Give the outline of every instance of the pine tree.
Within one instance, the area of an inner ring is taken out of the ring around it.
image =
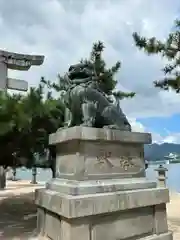
[[[115,78],[115,76],[119,71],[121,67],[121,63],[119,61],[114,64],[111,68],[108,68],[106,63],[104,59],[103,58],[103,52],[105,48],[104,44],[102,42],[98,41],[97,43],[94,43],[89,57],[88,59],[84,59],[80,60],[80,63],[85,63],[89,66],[92,66],[95,75],[96,75],[99,82],[99,86],[102,91],[108,96],[114,96],[114,97],[117,103],[118,102],[124,98],[130,97],[131,98],[135,96],[135,93],[133,92],[126,93],[121,91],[116,90],[116,89],[118,82]],[[59,73],[58,78],[58,83],[50,83],[50,81],[45,81],[46,83],[49,87],[53,87],[58,92],[66,89],[64,78]]]
[[[116,74],[120,71],[121,66],[121,62],[117,61],[111,68],[108,68],[106,63],[104,59],[103,58],[103,54],[105,47],[103,43],[104,42],[98,41],[98,42],[93,44],[92,50],[89,59],[83,60],[82,61],[91,63],[94,67],[94,71],[99,80],[99,86],[102,91],[106,94],[110,96],[113,95],[115,98],[116,102],[118,102],[124,98],[130,97],[134,97],[135,93],[133,92],[127,93],[120,91],[116,90],[117,85],[119,81],[115,79]]]
[[[166,40],[164,41],[157,40],[155,37],[147,38],[140,36],[137,32],[133,33],[133,38],[137,47],[140,49],[144,50],[148,55],[155,54],[159,54],[169,62],[164,66],[163,70],[164,74],[164,78],[160,80],[156,81],[154,81],[155,87],[158,87],[168,91],[170,88],[174,90],[178,93],[180,93],[180,69],[179,71],[180,63],[180,20],[176,20],[174,30],[170,32]]]
[[[44,83],[42,78],[40,83],[37,88],[31,88],[27,96],[23,98],[23,110],[27,117],[29,123],[27,127],[23,131],[21,135],[22,136],[21,141],[21,145],[20,150],[21,148],[20,156],[24,155],[23,156],[28,159],[27,165],[30,167],[34,164],[34,154],[38,154],[40,156],[44,157],[48,148],[49,144],[48,145],[49,134],[56,131],[60,127],[63,125],[64,107],[62,103],[59,99],[54,99],[50,91],[45,94],[45,89],[46,85]]]
[[[24,96],[17,94],[12,95],[6,92],[0,92],[0,109],[1,107],[0,116],[0,148],[1,152],[0,161],[0,165],[6,166],[14,166],[25,165],[31,167],[34,163],[34,154],[37,153],[43,155],[45,151],[48,147],[48,142],[49,134],[56,131],[60,127],[63,125],[64,109],[62,102],[58,99],[54,99],[49,91],[45,95],[45,86],[42,79],[38,87],[36,88],[30,88],[30,91]]]

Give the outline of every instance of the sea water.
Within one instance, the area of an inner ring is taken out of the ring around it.
[[[178,192],[180,192],[180,163],[176,163],[178,164],[173,164],[163,165],[169,170],[165,173],[167,173],[167,188],[168,186],[170,190],[174,190]],[[45,182],[52,178],[52,171],[49,169],[39,169],[38,167],[37,172],[37,181],[40,182]],[[27,180],[31,181],[32,177],[32,173],[31,170],[19,169],[17,169],[17,178],[24,179],[22,180]],[[146,175],[149,180],[157,181],[157,172],[154,170],[159,166],[155,165],[149,165],[148,169],[146,171]]]

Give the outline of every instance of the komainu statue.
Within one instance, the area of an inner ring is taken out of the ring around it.
[[[99,128],[112,128],[127,131],[131,131],[131,127],[126,117],[119,106],[117,107],[109,98],[99,87],[98,79],[95,75],[93,70],[86,64],[81,63],[79,64],[70,66],[68,73],[66,73],[64,77],[64,81],[66,85],[66,90],[64,94],[64,101],[66,108],[66,114],[65,127],[82,126],[92,127]]]

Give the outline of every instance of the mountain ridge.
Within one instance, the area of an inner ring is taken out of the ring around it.
[[[180,144],[170,143],[164,143],[160,144],[154,143],[153,144],[145,145],[144,149],[145,155],[145,159],[149,161],[163,160],[165,156],[169,155],[171,153],[176,154],[180,154]]]

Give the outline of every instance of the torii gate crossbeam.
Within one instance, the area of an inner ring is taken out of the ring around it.
[[[0,90],[4,90],[11,89],[22,91],[27,91],[28,87],[28,82],[23,80],[8,78],[8,69],[23,71],[25,71],[29,70],[31,66],[39,66],[43,64],[44,60],[44,56],[40,55],[31,55],[21,54],[5,51],[0,50]]]

